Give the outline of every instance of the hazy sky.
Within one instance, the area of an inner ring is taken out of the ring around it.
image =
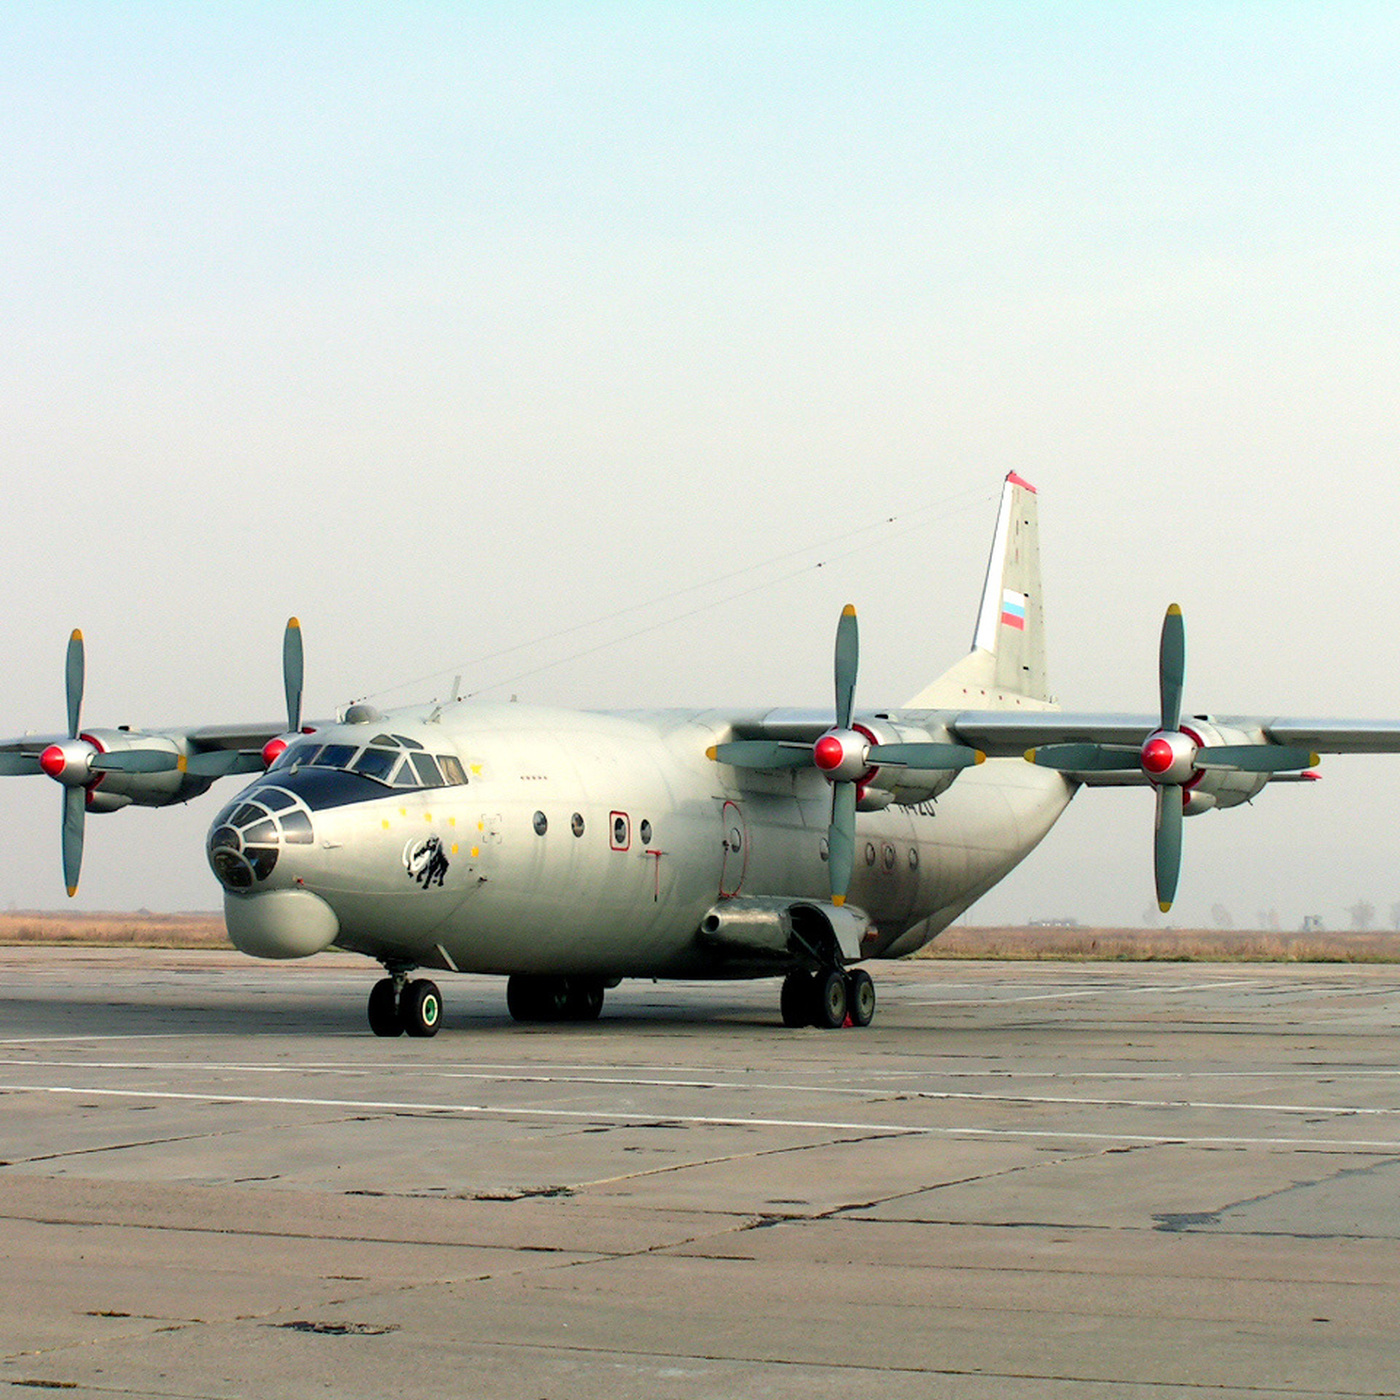
[[[88,725],[258,720],[280,712],[280,628],[292,612],[306,627],[310,715],[372,692],[383,705],[463,689],[589,706],[828,704],[834,621],[846,600],[861,610],[864,705],[900,703],[967,649],[1002,475],[1014,469],[1039,485],[1052,686],[1071,708],[1152,709],[1160,615],[1177,600],[1188,624],[1188,710],[1400,716],[1395,609],[1400,476],[1400,10],[1392,5],[211,5],[79,3],[0,9],[0,446],[9,586],[0,732],[63,727],[62,649],[73,625],[88,637]],[[1400,896],[1400,758],[1324,762],[1325,781],[1187,824],[1180,922],[1319,912],[1335,927],[1360,896],[1386,915]],[[976,912],[987,920],[1056,914],[1137,923],[1152,903],[1150,795],[1085,792],[1042,848]],[[216,908],[201,841],[228,781],[189,808],[91,818],[79,907]],[[0,901],[60,907],[59,790],[31,778],[0,784]]]

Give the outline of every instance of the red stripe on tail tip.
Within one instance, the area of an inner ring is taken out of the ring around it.
[[[1007,474],[1006,480],[1008,483],[1022,488],[1029,491],[1033,494],[1038,494],[1037,489],[1023,478],[1017,473],[1013,471]]]

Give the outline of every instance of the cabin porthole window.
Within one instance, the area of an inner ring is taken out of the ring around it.
[[[883,862],[884,868],[888,871],[893,871],[896,863],[896,852],[894,847],[888,843],[883,846]]]
[[[571,822],[571,829],[575,837],[581,837],[584,833],[585,827],[584,818],[580,813],[576,812],[572,815]]]
[[[867,843],[865,849],[865,859],[867,866],[873,867],[875,865],[877,856],[876,849],[873,843]]]
[[[910,847],[908,854],[908,862],[910,870],[917,870],[919,866],[919,855],[917,847]]]
[[[535,811],[533,818],[533,829],[538,836],[544,836],[548,828],[548,820],[545,814],[541,811]]]
[[[644,819],[640,822],[639,829],[639,835],[641,842],[644,846],[649,846],[652,838],[652,828],[649,820]]]

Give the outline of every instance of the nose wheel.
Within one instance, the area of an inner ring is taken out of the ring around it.
[[[377,982],[371,990],[367,1008],[369,1025],[375,1036],[392,1037],[405,1033],[414,1038],[429,1038],[436,1034],[440,1025],[442,1010],[441,995],[435,983],[426,979],[407,980],[406,973],[396,976],[390,975]]]

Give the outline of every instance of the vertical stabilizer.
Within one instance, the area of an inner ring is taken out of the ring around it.
[[[1038,536],[1037,490],[1013,472],[1005,480],[971,653],[907,704],[907,708],[933,709],[1014,702],[1049,702],[1046,668]]]

